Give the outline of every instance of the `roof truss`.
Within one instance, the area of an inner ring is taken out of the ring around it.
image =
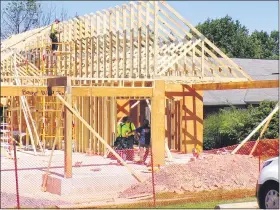
[[[6,55],[11,49],[16,50],[21,59],[17,59],[17,67],[20,76],[35,76],[48,74],[86,78],[96,78],[101,79],[112,78],[116,79],[133,78],[149,79],[159,77],[172,77],[176,81],[191,81],[191,78],[197,78],[197,83],[207,81],[203,78],[214,78],[219,81],[242,81],[251,79],[244,71],[188,22],[176,11],[164,1],[138,1],[111,8],[91,14],[78,17],[60,23],[59,27],[62,32],[59,38],[59,51],[54,57],[50,51],[50,41],[49,36],[50,26],[29,31],[12,37],[2,43],[3,47],[1,53],[7,57],[1,65],[1,76],[11,76],[13,64],[9,60],[11,56]],[[24,67],[19,67],[23,59],[32,65],[32,71]],[[57,65],[52,65],[54,61]]]

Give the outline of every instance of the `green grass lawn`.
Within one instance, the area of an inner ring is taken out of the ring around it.
[[[256,197],[246,197],[246,198],[230,200],[219,200],[203,202],[190,203],[175,205],[161,206],[157,206],[157,208],[184,208],[188,209],[192,208],[193,209],[206,208],[210,208],[214,209],[215,207],[216,206],[220,204],[233,203],[245,202],[249,202],[256,201]]]
[[[256,201],[255,195],[255,189],[240,189],[238,190],[227,191],[223,190],[218,190],[198,192],[187,192],[183,194],[169,193],[165,193],[157,194],[156,203],[156,208],[187,208],[185,209],[194,208],[192,209],[199,208],[215,208],[215,206],[219,204],[232,203],[245,202]],[[139,208],[137,209],[146,208],[154,208],[153,201],[152,197],[150,199],[139,201],[139,202],[115,205],[109,205],[105,208],[119,208],[117,209],[126,208]],[[104,206],[101,207],[104,208]]]

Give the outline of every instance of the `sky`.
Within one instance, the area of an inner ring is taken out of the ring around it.
[[[270,33],[273,30],[278,30],[278,1],[168,1],[168,3],[182,15],[186,19],[194,26],[200,22],[204,22],[208,18],[213,19],[225,17],[227,15],[231,16],[234,20],[238,20],[244,25],[248,28],[250,33],[256,30],[262,30],[266,31]],[[56,6],[58,11],[62,7],[67,11],[69,16],[73,17],[76,13],[80,16],[85,14],[94,13],[99,10],[105,9],[119,5],[124,3],[128,3],[128,1],[45,1],[44,3],[48,8],[52,4]]]
[[[187,20],[194,26],[200,22],[204,22],[208,18],[213,19],[225,17],[227,15],[231,16],[234,20],[238,20],[249,29],[250,33],[256,30],[263,30],[269,33],[273,30],[278,30],[278,1],[168,1],[169,4],[175,9]],[[41,1],[44,9],[50,8],[51,5],[56,6],[58,12],[63,8],[68,12],[68,16],[73,17],[76,13],[80,16],[85,14],[94,13],[99,10],[105,9],[129,2],[127,1]],[[3,5],[2,0],[0,5]]]

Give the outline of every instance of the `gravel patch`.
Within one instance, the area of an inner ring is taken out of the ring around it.
[[[53,201],[54,200],[38,199],[28,197],[20,196],[20,206],[24,208],[51,208],[57,205],[68,204],[72,204],[67,202],[57,200]],[[16,208],[17,204],[16,194],[1,192],[1,209],[6,208]]]
[[[258,176],[258,159],[254,157],[250,157],[246,155],[233,155],[229,154],[221,155],[214,155],[210,154],[205,156],[200,160],[192,161],[186,164],[179,164],[169,165],[157,172],[155,172],[155,187],[156,193],[173,192],[180,194],[187,192],[195,192],[213,190],[222,189],[226,190],[245,189],[254,189],[255,187]],[[118,195],[120,197],[125,198],[137,195],[152,193],[152,179],[150,178],[144,182],[133,185]]]

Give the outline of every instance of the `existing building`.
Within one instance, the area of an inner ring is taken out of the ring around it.
[[[240,108],[245,108],[250,104],[254,105],[258,105],[261,101],[265,100],[278,101],[279,99],[279,88],[263,88],[261,89],[250,89],[228,90],[212,90],[204,91],[204,118],[207,114],[218,111],[220,109],[228,106],[233,105]],[[275,80],[279,79],[279,64],[278,60],[247,59],[233,58],[232,60],[237,64],[248,74],[255,80]]]

